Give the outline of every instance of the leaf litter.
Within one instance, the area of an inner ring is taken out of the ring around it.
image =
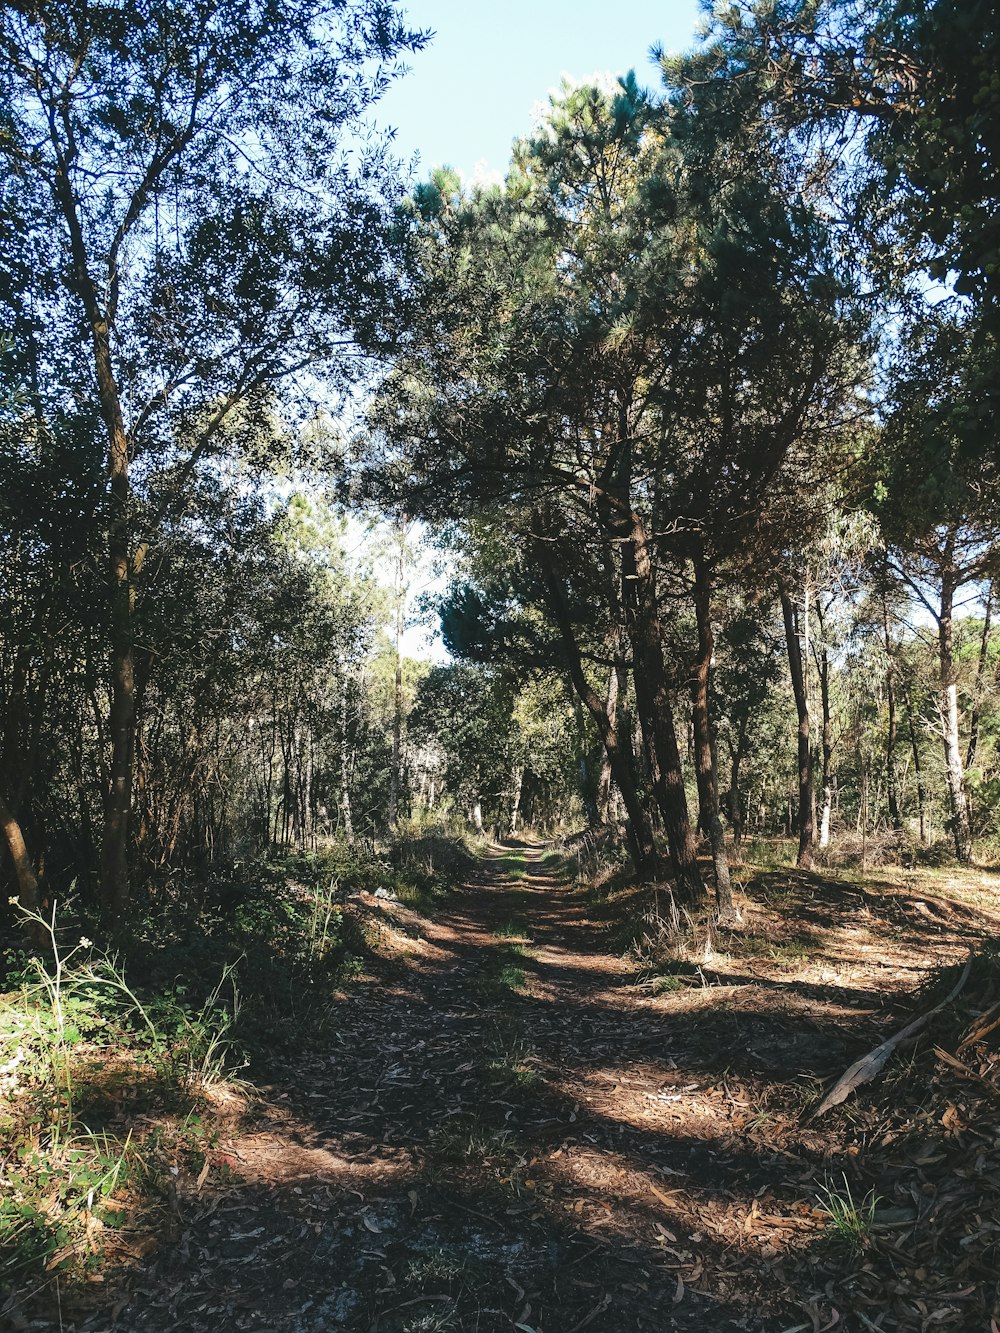
[[[808,912],[826,931],[819,953],[790,976],[787,961],[745,960],[736,948],[701,971],[699,988],[651,995],[632,964],[612,947],[601,920],[538,849],[525,848],[528,875],[512,884],[499,857],[421,931],[420,945],[391,952],[343,998],[327,1046],[280,1060],[243,1128],[218,1144],[207,1163],[229,1167],[225,1180],[205,1167],[182,1180],[155,1250],[140,1235],[88,1289],[61,1292],[58,1312],[21,1299],[0,1313],[11,1329],[125,1330],[129,1333],[364,1330],[391,1333],[460,1329],[577,1333],[589,1330],[716,1330],[720,1333],[826,1333],[830,1330],[1000,1329],[1000,1124],[1000,966],[989,949],[977,951],[959,998],[940,1004],[959,978],[966,949],[997,928],[993,922],[920,941],[920,916],[892,897],[865,900],[866,923],[839,920],[830,885],[809,884]],[[860,1057],[923,1014],[925,1030],[896,1045],[875,1080],[815,1123],[812,1114],[851,1056]],[[856,1246],[839,1245],[822,1198],[843,1179],[849,1200],[878,1200]],[[524,921],[533,946],[516,989],[499,984],[506,958],[503,922]],[[766,901],[750,889],[744,911],[748,932],[768,929]],[[933,984],[914,994],[914,957]],[[915,934],[899,939],[901,914]]]

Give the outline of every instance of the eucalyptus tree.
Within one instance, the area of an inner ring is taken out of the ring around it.
[[[6,169],[5,202],[20,222],[18,241],[27,293],[18,306],[39,347],[32,392],[48,406],[67,395],[53,371],[56,344],[73,337],[86,362],[88,407],[102,434],[109,489],[105,513],[108,597],[108,768],[102,836],[101,900],[108,915],[118,915],[127,899],[137,697],[134,617],[165,510],[185,510],[185,483],[215,455],[261,444],[260,423],[276,412],[275,386],[308,387],[304,378],[324,374],[332,392],[353,380],[357,349],[384,343],[395,308],[387,270],[390,250],[385,197],[394,187],[381,149],[363,146],[362,117],[393,73],[399,53],[420,43],[389,0],[287,0],[85,4],[35,0],[0,9],[0,156]],[[159,471],[173,474],[169,492],[151,501],[149,482]]]
[[[978,379],[984,362],[995,358],[995,341],[968,313],[943,306],[928,309],[910,328],[903,341],[878,458],[880,469],[874,483],[874,504],[883,529],[891,566],[933,621],[937,637],[938,710],[955,852],[960,861],[972,860],[972,832],[961,743],[961,723],[955,645],[956,611],[983,592],[998,572],[1000,535],[1000,478],[995,455],[978,457],[968,444],[981,430],[981,407],[973,401],[969,385]]]
[[[85,792],[93,777],[84,741],[94,723],[90,701],[99,680],[106,607],[96,569],[103,533],[98,518],[102,492],[101,449],[86,415],[72,409],[47,419],[25,411],[25,403],[11,398],[0,409],[0,665],[0,823],[20,901],[25,907],[36,908],[40,889],[40,852],[48,848],[47,865],[59,864],[60,850],[51,845],[56,817],[50,795],[62,789],[60,766],[67,760],[81,791],[68,793],[69,804],[85,814],[89,810]],[[89,845],[85,819],[74,850],[86,862]],[[18,379],[5,357],[6,384]]]

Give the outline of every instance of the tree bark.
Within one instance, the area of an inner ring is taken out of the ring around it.
[[[898,732],[895,684],[891,639],[887,607],[883,596],[883,629],[886,658],[886,694],[887,704],[886,763],[887,801],[890,820],[893,828],[896,832],[901,832],[904,826],[899,802],[895,755]]]
[[[481,800],[478,796],[471,802],[469,818],[476,832],[482,834],[484,830],[482,811]]]
[[[971,829],[960,746],[958,705],[958,692],[953,649],[953,613],[956,584],[954,572],[947,558],[950,553],[946,544],[946,562],[942,568],[939,628],[939,704],[943,733],[946,773],[950,800],[952,833],[957,859],[963,863],[971,862],[973,853]]]
[[[604,824],[608,824],[612,790],[612,773],[610,759],[605,748],[603,755],[597,790],[597,804],[599,820]],[[605,706],[610,726],[617,731],[617,708],[619,684],[617,667],[612,667],[609,673],[608,685]]]
[[[830,699],[830,673],[829,654],[825,643],[818,659],[818,669],[822,717],[821,752],[821,783],[822,799],[819,834],[819,848],[826,848],[830,841],[833,791],[832,786],[832,723]]]
[[[623,578],[626,625],[632,647],[634,688],[644,752],[671,853],[679,897],[691,903],[701,902],[705,893],[689,816],[663,652],[656,583],[645,527],[638,513],[631,513],[628,539],[622,543]]]
[[[739,786],[741,765],[745,754],[748,724],[748,714],[744,712],[740,715],[736,744],[731,754],[730,787],[728,795],[728,812],[733,831],[733,840],[736,847],[740,847],[743,841],[745,822],[745,806]]]
[[[395,663],[392,750],[388,817],[389,828],[395,828],[398,823],[401,786],[403,701],[403,672],[402,651],[405,557],[405,531],[406,519],[404,515],[399,528],[399,545],[396,571],[395,640]]]
[[[978,747],[984,679],[988,656],[992,614],[993,586],[991,582],[988,592],[976,671],[974,700],[970,723],[970,733],[964,767],[967,772],[975,762]]]
[[[517,834],[520,809],[521,794],[523,785],[524,769],[522,765],[515,765],[512,772],[512,785],[511,810],[509,824],[509,836],[513,837]]]
[[[134,572],[131,549],[129,446],[111,352],[111,321],[89,267],[85,237],[69,173],[69,162],[77,155],[70,129],[65,154],[55,138],[59,162],[53,186],[69,232],[72,272],[69,285],[81,301],[90,335],[100,411],[108,442],[110,509],[107,565],[110,589],[110,653],[111,657],[109,727],[111,752],[108,784],[105,794],[99,894],[102,911],[112,920],[120,916],[129,899],[128,856],[134,761],[136,708],[133,634]]]
[[[575,691],[595,723],[628,816],[627,831],[630,853],[637,874],[641,877],[654,876],[656,872],[656,854],[652,831],[637,788],[630,754],[622,744],[616,720],[612,721],[605,703],[590,684],[583,669],[582,658],[569,615],[562,587],[550,568],[543,566],[549,605],[561,636],[568,671]]]
[[[38,879],[35,873],[19,821],[4,795],[0,790],[0,823],[13,867],[17,888],[18,901],[23,909],[33,912],[37,911],[40,904],[40,891]]]
[[[719,919],[730,920],[734,914],[729,864],[719,806],[717,769],[712,741],[709,696],[709,677],[714,651],[714,636],[711,623],[711,575],[704,561],[698,558],[694,562],[694,598],[698,635],[698,651],[691,678],[692,715],[700,823],[709,840],[712,856]]]
[[[918,734],[910,689],[904,683],[903,692],[911,741],[918,806],[919,834],[921,845],[927,845],[926,819],[926,800]]]
[[[804,869],[812,869],[814,862],[815,832],[813,813],[813,764],[810,737],[810,720],[805,665],[806,659],[800,634],[800,629],[808,633],[807,626],[800,626],[798,610],[793,604],[783,580],[778,578],[778,590],[782,608],[791,678],[798,719],[797,743],[798,773],[798,814],[799,844],[797,864]],[[803,599],[804,616],[808,616],[808,599]]]
[[[354,837],[350,793],[350,757],[348,739],[348,686],[346,670],[341,681],[340,715],[340,796],[339,803],[343,820],[346,840],[351,843]]]

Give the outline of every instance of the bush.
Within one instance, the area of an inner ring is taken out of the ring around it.
[[[229,969],[201,1006],[192,1011],[180,996],[167,992],[142,1001],[131,987],[119,959],[99,952],[84,935],[67,946],[56,920],[23,913],[48,942],[47,957],[26,956],[20,949],[6,958],[8,988],[0,997],[0,1090],[5,1108],[0,1127],[5,1165],[0,1172],[0,1281],[15,1283],[31,1270],[57,1271],[99,1262],[105,1235],[118,1221],[117,1194],[126,1188],[141,1186],[140,1195],[155,1193],[164,1149],[176,1156],[178,1141],[191,1138],[191,1111],[210,1089],[229,1082],[242,1058],[230,1035],[239,1008]],[[139,1152],[138,1114],[154,1111],[161,1117],[160,1150]],[[112,1133],[110,1121],[125,1124]]]

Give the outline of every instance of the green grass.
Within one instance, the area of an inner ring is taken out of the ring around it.
[[[653,977],[651,981],[651,990],[654,995],[678,992],[687,988],[687,982],[681,977],[677,975],[665,974]]]
[[[537,1069],[525,1060],[506,1055],[501,1055],[488,1062],[487,1070],[506,1086],[528,1091],[540,1088],[544,1083],[544,1079]]]
[[[470,1119],[446,1122],[435,1132],[432,1142],[436,1154],[447,1160],[468,1159],[480,1162],[515,1162],[519,1156],[512,1132],[508,1129],[494,1128],[486,1125],[475,1116]]]
[[[536,950],[531,946],[529,942],[517,941],[513,941],[506,946],[505,953],[510,956],[526,959],[532,959],[536,957]]]
[[[521,968],[512,964],[503,964],[497,974],[496,981],[499,986],[514,991],[520,991],[525,988],[527,979],[525,971]]]
[[[86,937],[98,933],[71,896],[57,920],[27,922],[46,945],[40,952],[22,945],[0,954],[0,1288],[27,1289],[50,1281],[100,1277],[104,1249],[114,1249],[116,1226],[152,1230],[168,1187],[198,1180],[213,1157],[221,1115],[232,1116],[250,1089],[238,1076],[249,1056],[266,1061],[274,1050],[316,1044],[337,1013],[337,993],[377,947],[377,932],[347,900],[358,891],[384,888],[420,911],[433,911],[453,888],[467,881],[475,859],[465,841],[431,830],[376,849],[342,845],[232,866],[227,877],[149,884],[146,907],[131,917],[113,955]],[[495,989],[507,996],[524,976],[517,970],[499,972]]]
[[[857,1254],[866,1249],[873,1235],[877,1207],[879,1200],[873,1189],[860,1202],[856,1201],[847,1178],[842,1175],[843,1186],[835,1186],[830,1182],[820,1188],[818,1196],[819,1208],[827,1219],[827,1236],[831,1242],[853,1254]]]
[[[791,868],[794,864],[798,845],[794,841],[786,839],[753,839],[740,848],[742,862],[759,870],[771,871]]]
[[[527,862],[523,853],[515,851],[507,851],[504,857],[504,871],[508,878],[519,881],[525,879],[527,875]]]
[[[497,938],[530,942],[530,932],[520,923],[512,920],[497,927],[493,933]]]
[[[817,944],[811,935],[801,934],[778,940],[774,940],[766,936],[750,933],[739,933],[732,936],[727,946],[728,951],[738,957],[769,959],[777,963],[790,964],[806,962],[816,950]]]
[[[123,1218],[122,1204],[140,1212],[162,1193],[169,1168],[184,1161],[200,1172],[209,1144],[198,1108],[222,1090],[231,1098],[243,1087],[233,1072],[246,1063],[232,1034],[239,1011],[239,998],[229,966],[201,1006],[185,1001],[178,988],[140,999],[117,958],[103,954],[75,931],[71,945],[64,942],[68,929],[35,914],[22,913],[48,941],[48,958],[30,957],[12,987],[0,995],[0,1090],[6,1110],[0,1122],[0,1149],[8,1165],[0,1175],[0,1282],[38,1281],[44,1273],[92,1273],[100,1267],[104,1244]]]

